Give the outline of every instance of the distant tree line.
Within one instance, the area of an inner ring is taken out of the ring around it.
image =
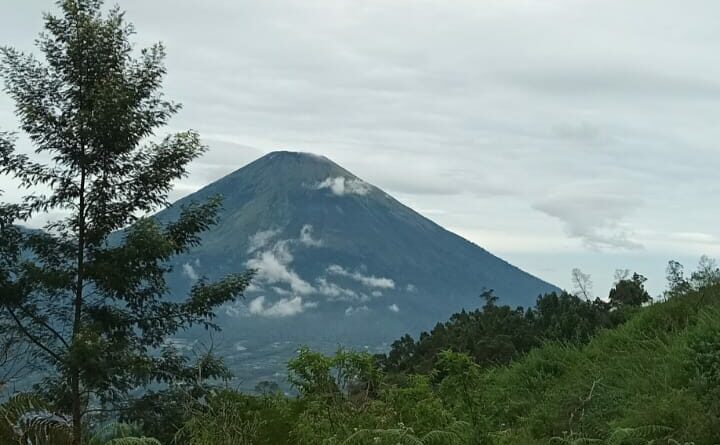
[[[636,273],[631,276],[621,276],[611,289],[607,301],[596,298],[592,300],[563,291],[545,294],[538,298],[535,307],[528,308],[497,305],[498,298],[491,289],[481,292],[482,307],[471,311],[464,310],[451,316],[447,322],[437,324],[431,331],[421,333],[417,341],[408,334],[392,343],[390,351],[377,357],[382,368],[389,373],[427,373],[431,371],[440,352],[448,350],[469,355],[479,365],[483,367],[507,363],[547,341],[582,343],[588,341],[599,329],[611,329],[624,322],[636,308],[652,300],[644,286],[646,278]],[[580,295],[588,297],[587,286],[583,286]]]

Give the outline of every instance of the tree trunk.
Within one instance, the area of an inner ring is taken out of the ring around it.
[[[73,445],[82,445],[82,411],[79,376],[79,372],[75,371],[71,378],[72,406],[73,432]]]
[[[72,347],[75,347],[80,333],[82,325],[82,307],[83,303],[84,271],[85,228],[85,195],[84,197],[86,174],[84,168],[81,167],[80,182],[80,191],[78,211],[78,242],[77,265],[77,279],[74,306],[75,311],[74,318]],[[70,365],[70,378],[72,405],[73,429],[73,445],[82,445],[82,399],[80,389],[80,372],[77,365],[74,361],[78,358],[71,356]]]

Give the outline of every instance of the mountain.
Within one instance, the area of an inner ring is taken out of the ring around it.
[[[538,295],[558,288],[515,267],[478,246],[446,230],[326,158],[306,153],[273,152],[184,198],[155,216],[162,221],[175,219],[182,206],[221,194],[224,204],[218,224],[204,234],[202,244],[176,261],[170,280],[172,290],[181,294],[200,276],[212,278],[251,267],[259,272],[244,301],[226,308],[219,321],[224,332],[215,338],[233,367],[248,383],[262,378],[273,379],[273,373],[284,368],[285,359],[302,343],[325,351],[341,345],[378,350],[386,349],[387,343],[405,333],[418,333],[463,308],[474,308],[481,304],[478,295],[485,288],[493,288],[503,304],[531,306]],[[176,339],[176,344],[191,347],[194,335]]]

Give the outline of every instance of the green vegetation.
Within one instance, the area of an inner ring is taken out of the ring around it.
[[[422,335],[440,348],[439,352],[419,355],[417,370],[409,372],[388,365],[388,358],[340,349],[331,357],[303,348],[288,365],[294,394],[281,394],[271,382],[261,386],[262,394],[250,395],[219,387],[198,390],[188,383],[155,394],[154,403],[137,406],[122,416],[135,427],[112,424],[111,430],[131,432],[136,442],[153,436],[162,444],[198,445],[291,444],[534,444],[538,443],[659,444],[720,444],[720,270],[705,259],[690,279],[671,277],[665,301],[640,307],[608,304],[605,315],[585,320],[598,320],[593,334],[548,336],[564,323],[539,322],[540,305],[567,300],[554,311],[557,320],[572,319],[597,305],[566,294],[543,296],[533,310],[517,311],[498,305],[485,293],[487,304],[466,322],[448,324],[443,336],[433,333]],[[43,432],[63,430],[69,423],[50,402],[18,408],[27,396],[15,396],[3,408],[1,435],[34,434],[32,419]],[[525,352],[516,351],[508,361],[505,348],[485,348],[481,358],[454,349],[459,345],[488,344],[494,337],[492,332],[482,333],[473,323],[497,325],[497,319],[518,317],[519,313],[535,331],[520,330],[534,345]],[[102,437],[98,424],[86,423],[87,436]],[[625,321],[606,328],[608,318]],[[642,288],[642,279],[624,278]],[[621,281],[613,289],[627,289]],[[62,442],[32,441],[37,444]],[[639,295],[634,287],[629,295]]]
[[[183,208],[175,221],[162,224],[145,215],[167,204],[167,195],[174,181],[186,175],[186,165],[206,150],[193,131],[170,135],[157,142],[149,141],[180,107],[164,99],[160,91],[165,71],[161,44],[136,52],[129,41],[133,30],[116,7],[103,17],[100,0],[68,0],[59,2],[60,15],[45,16],[45,31],[37,42],[44,57],[42,61],[11,48],[0,48],[0,73],[5,81],[5,90],[14,101],[21,126],[36,149],[38,161],[15,151],[13,135],[0,132],[0,174],[12,176],[28,194],[20,204],[0,204],[0,333],[25,342],[31,349],[26,355],[38,360],[46,368],[42,394],[56,409],[70,413],[73,445],[83,444],[85,418],[92,413],[125,410],[132,402],[128,394],[151,385],[175,383],[195,377],[197,370],[165,341],[178,331],[196,325],[213,328],[214,309],[241,296],[253,274],[231,274],[216,282],[199,279],[186,298],[169,298],[165,277],[170,259],[198,244],[200,234],[215,222],[220,203],[218,198]],[[40,214],[48,215],[59,214],[40,231],[26,231],[17,226]],[[201,363],[203,379],[221,377],[225,369],[210,357],[203,357]],[[15,353],[12,345],[0,347],[8,353]]]
[[[187,299],[170,298],[165,279],[170,258],[199,243],[199,234],[216,221],[217,199],[181,210],[176,221],[162,224],[142,215],[163,204],[172,181],[185,175],[185,165],[203,151],[196,133],[181,133],[154,144],[145,142],[178,108],[162,99],[158,91],[163,75],[161,46],[152,47],[135,60],[128,40],[131,30],[117,9],[103,17],[99,0],[67,0],[59,3],[63,16],[46,18],[47,34],[39,39],[47,64],[7,48],[2,49],[2,72],[25,131],[41,153],[50,154],[51,164],[36,163],[14,151],[11,135],[0,134],[0,173],[10,173],[30,190],[42,186],[50,192],[30,194],[22,204],[0,206],[0,378],[15,375],[30,366],[41,366],[47,378],[31,392],[14,395],[0,404],[0,445],[164,445],[537,444],[720,444],[720,269],[705,257],[696,272],[687,279],[679,262],[668,265],[668,289],[663,302],[652,304],[641,275],[621,274],[606,300],[589,300],[585,275],[575,270],[581,296],[555,292],[538,298],[535,308],[501,307],[491,290],[482,292],[483,308],[458,314],[416,339],[406,336],[394,343],[387,355],[376,356],[342,349],[330,357],[303,347],[288,365],[293,394],[282,394],[272,381],[258,386],[258,395],[243,394],[221,385],[229,372],[211,349],[192,360],[167,344],[168,337],[195,324],[211,329],[215,308],[242,295],[252,273],[233,274],[215,283],[199,278]],[[40,231],[21,230],[17,225],[41,211],[60,210],[65,215]]]
[[[447,349],[436,354],[427,373],[384,372],[375,356],[342,350],[330,357],[304,349],[288,366],[297,396],[265,395],[253,396],[227,391],[218,392],[185,424],[181,435],[194,445],[215,443],[282,444],[453,444],[595,443],[606,444],[712,444],[720,442],[720,394],[720,282],[717,267],[711,266],[703,279],[696,273],[692,282],[683,280],[680,288],[670,285],[668,301],[630,310],[626,322],[608,330],[601,325],[595,335],[567,340],[545,340],[524,355],[519,353],[507,364],[490,366],[484,358],[479,364],[469,355]],[[464,338],[459,333],[449,341],[455,345],[460,338],[468,344],[490,340],[492,334]],[[510,309],[487,304],[478,314],[507,313]],[[566,314],[572,318],[583,305],[576,302]],[[641,286],[641,280],[631,277],[627,279]],[[614,289],[623,289],[627,284],[619,284]],[[618,306],[609,313],[623,310]]]

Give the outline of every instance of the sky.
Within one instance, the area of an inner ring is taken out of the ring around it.
[[[647,287],[654,296],[664,290],[666,261],[677,258],[691,270],[701,254],[717,257],[720,249],[717,198],[720,187],[717,170],[720,165],[720,29],[717,25],[720,5],[716,0],[551,0],[152,0],[119,0],[119,4],[136,27],[138,48],[162,41],[168,50],[165,95],[185,106],[164,131],[198,130],[211,150],[192,165],[190,177],[177,184],[172,196],[179,198],[269,152],[282,149],[323,154],[366,181],[382,189],[429,218],[529,272],[570,290],[572,268],[591,274],[596,296],[606,297],[616,269],[631,269],[648,277]],[[53,2],[44,0],[3,1],[12,3],[12,13],[0,15],[0,43],[29,51],[42,25],[42,12],[54,9]],[[8,97],[0,93],[0,130],[17,130],[14,107]],[[18,199],[19,193],[8,178],[0,178],[5,200]],[[28,152],[32,148],[21,137],[17,148]]]

